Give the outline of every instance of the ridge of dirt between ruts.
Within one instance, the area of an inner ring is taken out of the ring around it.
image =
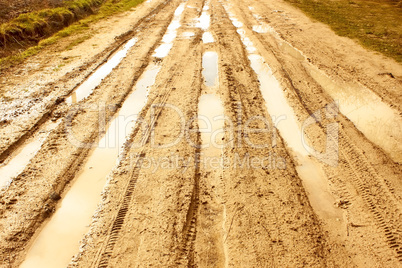
[[[63,44],[69,42],[68,38],[48,48],[42,53],[29,59],[25,62],[3,72],[0,77],[1,90],[0,95],[3,95],[1,109],[2,117],[0,125],[0,162],[4,161],[13,150],[17,148],[27,138],[31,135],[32,131],[39,126],[50,117],[59,104],[63,102],[65,97],[67,96],[101,65],[134,34],[133,27],[142,22],[148,13],[158,8],[159,4],[165,1],[155,1],[148,5],[140,5],[135,12],[126,13],[91,26],[96,33],[93,37],[69,51],[64,51]]]
[[[124,194],[124,181],[132,179],[132,165],[127,161],[114,172],[104,193],[104,199],[96,215],[90,232],[86,237],[80,257],[74,266],[85,267],[99,263],[97,259],[104,248],[107,240],[112,239],[116,246],[115,250],[107,253],[110,266],[119,267],[135,262],[147,265],[163,263],[182,267],[194,264],[194,260],[207,262],[210,267],[214,265],[215,256],[210,259],[202,258],[202,252],[196,249],[205,246],[198,243],[196,233],[205,230],[197,222],[212,208],[208,207],[210,194],[203,185],[205,177],[200,177],[200,186],[195,185],[195,177],[201,175],[202,171],[194,173],[195,163],[190,164],[191,173],[186,172],[180,174],[179,170],[169,170],[166,175],[161,169],[156,174],[148,170],[140,170],[135,174],[136,184],[126,219],[114,218],[112,214]],[[319,267],[336,261],[335,257],[327,259],[329,253],[326,236],[321,229],[294,168],[293,161],[289,156],[283,141],[279,140],[274,149],[278,156],[283,156],[289,164],[289,170],[273,170],[243,171],[229,171],[225,174],[223,194],[228,211],[226,228],[230,233],[224,233],[230,249],[228,264],[236,266],[248,265],[257,267],[265,263],[271,263],[274,258],[277,264],[287,265],[308,264]],[[222,60],[219,64],[222,81],[220,93],[225,104],[225,110],[234,122],[238,122],[237,103],[243,103],[245,116],[244,120],[255,115],[265,114],[257,80],[244,56],[244,50],[238,37],[236,43],[228,32],[235,34],[234,26],[228,26],[228,17],[223,25],[216,24],[215,35],[219,39],[219,54]],[[192,106],[196,106],[198,94],[201,80],[200,70],[194,70],[198,77],[192,77],[199,83],[188,87],[192,80],[187,78],[179,82],[176,78],[179,74],[172,76],[172,70],[180,70],[177,66],[186,66],[187,60],[175,64],[175,57],[183,53],[193,62],[199,62],[202,54],[186,53],[182,49],[188,46],[177,40],[170,57],[165,60],[171,64],[164,67],[158,80],[162,80],[151,89],[156,92],[165,91],[172,87],[176,88],[169,96],[168,103],[183,106],[190,119],[196,112]],[[172,136],[177,130],[169,111],[164,111],[156,125],[156,141],[167,142],[164,138]],[[253,157],[263,153],[251,148],[226,148],[224,155],[232,158],[236,152],[242,154],[249,152]],[[185,156],[194,154],[190,146],[181,144],[171,150]],[[172,151],[164,149],[161,152],[146,148],[144,155],[149,158],[168,154]],[[109,237],[114,220],[124,223],[117,236]],[[189,212],[195,207],[199,207],[195,212],[195,221],[191,218],[183,219],[183,205]],[[199,187],[200,199],[191,200],[193,187]],[[262,137],[257,135],[256,139],[271,139],[266,135]],[[290,237],[298,231],[298,239]],[[139,154],[134,148],[129,154]],[[268,233],[268,239],[259,239]],[[224,16],[218,13],[215,18]],[[196,55],[199,60],[192,60]],[[192,94],[185,94],[190,89]],[[155,238],[155,233],[162,235]],[[339,258],[337,262],[346,260]],[[187,28],[180,31],[192,30]]]
[[[276,0],[272,1],[265,1],[255,4],[251,1],[244,2],[249,6],[255,7],[257,14],[262,15],[262,20],[275,29],[281,36],[285,40],[300,51],[309,61],[327,74],[331,78],[340,78],[347,83],[351,81],[363,85],[374,92],[379,96],[388,104],[395,109],[402,115],[402,94],[400,94],[402,87],[402,65],[398,63],[394,60],[376,52],[371,51],[363,47],[353,40],[336,35],[328,26],[322,23],[313,21],[309,18],[300,10],[281,0]]]
[[[326,131],[324,126],[336,122],[339,126],[339,165],[335,168],[324,166],[334,195],[347,204],[341,208],[346,212],[347,235],[354,233],[353,238],[343,238],[347,241],[359,240],[359,234],[365,234],[366,239],[346,245],[349,251],[357,250],[355,262],[365,265],[373,259],[378,257],[378,262],[392,266],[398,265],[394,262],[400,257],[398,246],[402,242],[398,239],[400,227],[397,219],[401,216],[401,209],[402,191],[400,178],[401,167],[392,161],[386,153],[371,142],[346,118],[340,114],[335,121],[323,118],[319,125],[305,129],[315,147],[325,151],[326,139]],[[333,101],[309,74],[299,59],[286,52],[279,49],[275,38],[265,35],[255,34],[256,38],[267,51],[264,56],[276,75],[280,79],[289,100],[301,123],[313,113],[319,111],[323,114],[327,113],[327,108]],[[364,226],[350,229],[350,225],[356,225],[355,222],[365,222]],[[389,260],[389,253],[397,257]],[[248,10],[247,2],[241,8]],[[384,255],[384,248],[388,248],[388,253]],[[242,13],[246,17],[247,11]],[[334,238],[338,240],[336,232]],[[252,3],[256,6],[256,2]]]
[[[96,142],[98,135],[98,126],[99,110],[80,109],[79,105],[70,110],[65,104],[61,108],[63,122],[56,130],[52,132],[43,146],[23,172],[14,180],[8,188],[1,191],[1,226],[7,226],[2,233],[1,245],[2,259],[3,263],[20,263],[23,259],[23,251],[27,249],[34,238],[32,236],[46,219],[52,214],[57,205],[57,199],[53,199],[53,196],[61,195],[65,192],[67,184],[73,179],[75,174],[79,169],[90,148],[85,148],[76,147],[71,141],[70,135],[74,135],[77,140],[86,143]],[[152,27],[144,25],[147,31],[141,33],[142,38],[134,48],[136,53],[129,55],[121,63],[122,68],[118,69],[105,79],[100,87],[105,90],[98,90],[82,103],[86,107],[96,106],[100,102],[107,103],[116,109],[106,110],[106,118],[110,119],[130,91],[133,85],[145,68],[143,60],[150,56],[155,46],[160,40],[168,25],[169,19],[172,15],[172,5],[167,8],[161,10],[166,18]],[[66,134],[66,127],[70,128],[70,132]],[[117,83],[121,85],[117,88],[113,86]],[[50,153],[53,159],[47,159]],[[153,32],[146,36],[146,32]]]

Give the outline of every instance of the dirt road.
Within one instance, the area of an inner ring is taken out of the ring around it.
[[[204,0],[148,0],[134,10],[91,26],[93,37],[66,52],[63,42],[1,74],[0,143],[0,256],[2,267],[168,267],[402,267],[402,93],[402,67],[394,61],[364,49],[351,40],[337,36],[324,25],[313,22],[299,11],[279,0]]]

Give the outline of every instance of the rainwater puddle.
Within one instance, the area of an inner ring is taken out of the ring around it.
[[[155,49],[155,54],[154,52],[153,57],[159,58],[163,58],[167,56],[173,46],[173,41],[176,39],[177,35],[177,31],[181,26],[181,16],[183,12],[185,7],[185,3],[181,3],[175,11],[173,20],[172,21],[168,27],[166,32],[162,39],[162,43],[159,47]]]
[[[402,163],[402,118],[397,111],[393,109],[386,104],[374,93],[365,87],[353,84],[341,83],[336,83],[319,70],[312,66],[309,69],[311,75],[325,90],[331,97],[339,102],[339,109],[343,115],[353,122],[356,127],[370,140],[385,150],[395,162]]]
[[[77,103],[89,96],[93,91],[102,81],[107,76],[111,73],[114,68],[118,66],[121,61],[126,57],[129,49],[134,46],[138,39],[134,38],[127,42],[122,50],[118,51],[115,55],[99,68],[82,84],[73,92],[71,96],[66,99],[66,103]]]
[[[286,119],[281,121],[277,126],[280,133],[288,145],[293,151],[299,163],[296,169],[303,182],[305,188],[309,196],[310,202],[313,207],[323,217],[332,219],[337,218],[342,219],[342,212],[338,209],[334,207],[335,200],[328,189],[328,183],[325,175],[317,161],[311,157],[302,141],[302,133],[294,112],[288,103],[279,83],[273,75],[271,69],[264,63],[264,59],[258,55],[249,55],[252,69],[256,72],[260,82],[260,86],[262,94],[266,103],[266,107],[270,115],[275,117],[286,116]]]
[[[325,175],[321,168],[320,164],[310,156],[302,141],[302,133],[293,110],[288,103],[279,83],[274,76],[270,68],[261,56],[257,54],[257,51],[252,42],[246,35],[246,30],[241,28],[238,31],[244,44],[247,49],[252,68],[256,73],[260,82],[260,88],[264,99],[266,103],[266,107],[270,115],[275,118],[286,117],[286,120],[281,120],[277,127],[281,135],[293,152],[299,164],[296,168],[306,190],[311,204],[318,215],[325,219],[342,219],[342,211],[334,206],[335,201],[328,188],[328,183]],[[231,13],[229,7],[225,6],[231,19],[236,20],[233,13]]]
[[[258,25],[254,25],[252,28],[254,32],[260,33],[265,34],[263,33],[268,33],[270,34],[277,40],[278,44],[280,50],[289,54],[295,58],[301,61],[305,60],[305,58],[303,54],[297,49],[288,43],[288,42],[281,38],[280,34],[271,26],[268,24],[262,21],[262,17],[256,14],[253,14],[253,16],[259,23]]]
[[[402,137],[400,134],[402,131],[402,118],[397,111],[393,109],[383,102],[375,93],[364,87],[356,84],[340,82],[336,82],[331,79],[313,65],[308,64],[306,69],[309,70],[310,75],[320,84],[331,97],[339,103],[339,110],[345,116],[371,141],[386,151],[395,162],[402,163]],[[266,24],[261,24],[253,27],[254,31],[260,33],[270,32],[278,41],[278,48],[282,51],[301,61],[306,61],[305,56],[297,49],[281,38],[274,28]]]
[[[188,39],[196,35],[195,34],[194,32],[184,32],[182,35],[182,37]]]
[[[196,27],[199,28],[203,29],[205,32],[210,26],[210,21],[211,19],[209,13],[208,14],[209,6],[207,5],[206,4],[203,8],[203,10],[200,17],[197,20]]]
[[[39,150],[51,131],[55,129],[61,122],[54,123],[52,122],[45,127],[43,131],[39,133],[25,145],[21,148],[17,154],[10,159],[10,161],[0,166],[0,188],[7,187],[11,183],[13,178],[17,176],[22,172]]]
[[[209,51],[204,53],[202,60],[203,72],[202,71],[205,81],[205,85],[209,87],[213,87],[217,85],[218,81],[218,56],[216,52]]]
[[[204,53],[202,61],[204,70],[203,69],[204,83],[207,88],[206,93],[200,96],[198,107],[198,122],[201,135],[202,149],[202,159],[214,159],[214,161],[221,162],[216,160],[222,159],[224,140],[224,109],[222,101],[217,93],[218,85],[218,57],[217,52],[209,51]],[[212,167],[208,160],[203,163],[205,169],[216,169],[217,167]]]
[[[222,139],[224,136],[224,119],[223,121],[224,110],[222,102],[220,98],[215,94],[205,94],[200,97],[198,106],[199,108],[198,114],[199,114],[198,121],[200,132],[201,132],[202,148],[209,148],[203,150],[204,156],[214,156],[219,158],[221,157]],[[220,149],[217,151],[214,149]]]
[[[66,267],[71,260],[72,256],[78,251],[80,241],[88,230],[91,223],[91,217],[96,209],[101,199],[101,193],[105,185],[107,176],[117,164],[119,154],[124,143],[133,129],[139,114],[147,101],[148,92],[148,88],[154,84],[157,75],[161,66],[149,65],[144,73],[136,85],[134,90],[124,103],[118,114],[111,123],[104,137],[100,140],[97,148],[91,153],[82,169],[78,174],[71,188],[61,202],[60,206],[42,230],[29,251],[26,258],[21,267],[36,267],[47,268]]]
[[[209,32],[204,32],[202,38],[204,44],[211,43],[215,42],[213,35]]]
[[[276,39],[280,39],[281,42],[282,40],[279,34],[277,33],[275,29],[266,23],[261,21],[259,25],[255,25],[252,27],[253,31],[257,32],[258,33],[269,33],[275,37]]]

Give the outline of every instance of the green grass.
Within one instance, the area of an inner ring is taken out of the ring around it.
[[[14,33],[19,33],[27,35],[34,34],[39,31],[45,26],[49,25],[50,22],[59,22],[63,23],[69,20],[71,21],[75,20],[81,14],[91,11],[91,8],[98,6],[105,0],[72,0],[65,2],[63,7],[60,7],[52,9],[46,9],[28,13],[22,14],[16,18],[6,23],[0,24],[0,36],[6,41],[7,36]]]
[[[13,64],[21,62],[31,56],[35,55],[48,46],[54,44],[63,38],[68,36],[77,35],[77,38],[72,40],[66,49],[71,49],[75,46],[84,41],[92,36],[90,33],[85,33],[89,31],[89,25],[103,19],[115,14],[129,10],[134,7],[143,2],[145,0],[121,0],[120,2],[114,3],[117,0],[106,0],[100,7],[97,13],[89,16],[74,23],[59,31],[48,38],[42,40],[35,46],[31,47],[16,55],[14,55],[0,59],[0,69],[6,68]],[[74,1],[75,5],[74,7],[77,8],[84,2],[90,1],[92,0],[81,0],[77,1]],[[38,18],[34,23],[42,23]],[[32,21],[27,22],[19,22],[22,23],[26,23],[31,25]],[[50,12],[48,10],[38,12]]]
[[[402,2],[397,0],[355,0],[351,1],[347,0],[284,0],[299,8],[309,16],[314,19],[327,24],[339,35],[348,37],[357,40],[364,46],[368,48],[382,53],[402,63]]]

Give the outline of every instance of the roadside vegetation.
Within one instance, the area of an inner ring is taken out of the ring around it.
[[[402,0],[301,0],[284,0],[299,8],[309,16],[314,19],[327,24],[339,35],[348,37],[357,40],[364,46],[368,48],[382,53],[402,63]]]
[[[129,10],[145,0],[71,0],[65,2],[65,6],[52,9],[47,9],[24,14],[6,23],[0,24],[0,69],[21,61],[28,57],[36,54],[45,47],[55,43],[61,38],[73,35],[77,35],[77,39],[72,41],[68,48],[70,48],[84,41],[92,35],[88,31],[90,24],[120,12]],[[78,34],[85,34],[78,36]]]

